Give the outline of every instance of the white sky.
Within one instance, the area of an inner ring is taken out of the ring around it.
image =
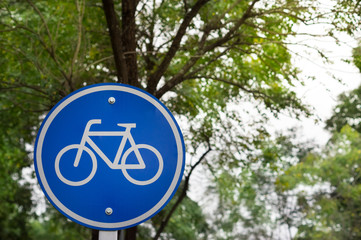
[[[352,49],[357,46],[358,40],[345,34],[339,34],[338,38],[343,41],[338,45],[333,38],[324,38],[298,37],[299,41],[315,47],[322,50],[328,56],[332,63],[325,63],[319,55],[311,50],[300,46],[293,46],[291,50],[299,55],[294,57],[295,65],[302,71],[301,75],[306,79],[306,76],[313,76],[315,80],[305,80],[305,86],[297,86],[297,93],[304,103],[308,104],[313,107],[315,116],[320,120],[319,123],[315,123],[315,118],[308,119],[304,118],[298,121],[286,116],[280,116],[280,119],[271,122],[277,130],[298,126],[302,128],[303,137],[306,139],[313,139],[319,144],[325,144],[330,136],[328,132],[324,130],[324,122],[331,116],[333,107],[337,104],[337,98],[340,93],[352,90],[358,87],[361,83],[361,74],[357,68],[352,64],[347,63],[343,60],[352,60]],[[324,30],[322,26],[317,26],[311,27],[307,26],[307,32],[316,33],[320,33]],[[299,27],[298,32],[306,32],[304,27]],[[334,76],[341,81],[335,80]]]

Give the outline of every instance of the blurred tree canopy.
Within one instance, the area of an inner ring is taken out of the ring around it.
[[[287,169],[283,174],[279,175],[276,184],[279,191],[286,195],[291,196],[295,199],[295,217],[296,221],[292,226],[297,228],[297,233],[294,239],[359,239],[361,235],[360,228],[361,205],[360,204],[361,190],[360,173],[361,153],[360,148],[361,140],[360,133],[359,133],[347,125],[339,132],[334,134],[328,145],[319,153],[311,152],[298,163]]]
[[[298,76],[299,70],[293,64],[289,46],[298,43],[290,38],[302,33],[293,31],[296,24],[310,25],[325,21],[330,25],[329,35],[333,36],[335,30],[342,30],[352,33],[358,21],[358,5],[349,0],[347,4],[342,1],[324,12],[320,3],[314,0],[271,0],[188,0],[178,1],[114,0],[35,1],[1,0],[0,5],[0,184],[0,235],[2,239],[35,239],[44,238],[50,233],[54,239],[90,239],[90,233],[82,227],[67,221],[49,206],[43,217],[35,214],[36,202],[31,195],[31,187],[24,176],[24,170],[32,165],[32,147],[38,129],[47,112],[62,98],[73,91],[87,85],[105,82],[117,82],[140,87],[163,101],[166,105],[184,124],[184,133],[189,157],[183,182],[175,198],[158,216],[137,228],[127,231],[127,239],[169,239],[205,239],[209,236],[222,239],[226,236],[236,239],[243,234],[241,229],[234,228],[236,221],[244,223],[243,227],[257,236],[264,229],[262,223],[273,220],[267,216],[261,199],[255,200],[263,190],[256,188],[254,184],[271,179],[275,181],[274,173],[281,169],[281,163],[277,163],[278,150],[285,150],[283,144],[270,147],[269,135],[265,126],[268,119],[284,113],[297,117],[311,114],[310,109],[296,96],[295,87],[306,82]],[[210,192],[219,197],[224,208],[212,218],[207,218],[200,205],[189,198],[188,193],[191,176],[201,165],[213,176],[214,184]],[[240,204],[250,212],[247,216],[239,216]],[[239,197],[230,201],[231,196]]]
[[[284,173],[279,175],[276,184],[278,189],[284,194],[292,197],[296,200],[295,211],[298,221],[294,223],[294,227],[298,229],[294,239],[360,239],[361,235],[361,206],[360,202],[361,196],[361,124],[360,118],[361,108],[360,100],[361,96],[361,86],[353,90],[339,95],[338,104],[334,107],[332,115],[326,122],[326,128],[333,134],[325,147],[318,151],[311,151],[302,158],[300,158],[298,163],[288,168]],[[353,63],[361,70],[361,66],[359,65],[360,51],[360,47],[356,47],[353,53]]]
[[[360,133],[361,133],[361,84],[359,87],[349,92],[345,92],[338,97],[338,102],[337,106],[333,110],[333,114],[330,119],[326,120],[326,128],[331,131],[340,132],[342,128],[346,125],[348,125]],[[353,49],[353,63],[361,72],[361,46],[359,46]]]

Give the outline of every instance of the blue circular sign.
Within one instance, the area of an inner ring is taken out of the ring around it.
[[[62,213],[68,218],[85,226],[101,230],[115,230],[127,228],[140,224],[155,215],[169,202],[179,185],[184,171],[185,151],[182,134],[178,125],[169,110],[157,99],[148,93],[137,88],[121,84],[96,84],[81,89],[72,93],[60,101],[45,118],[38,133],[35,145],[35,169],[41,187],[50,202]]]

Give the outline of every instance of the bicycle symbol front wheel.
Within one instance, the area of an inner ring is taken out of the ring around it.
[[[157,149],[149,145],[145,144],[138,144],[128,149],[124,154],[121,161],[121,165],[126,167],[122,168],[122,172],[126,179],[132,183],[138,185],[147,185],[152,183],[156,181],[160,176],[163,170],[163,159],[161,155]],[[158,168],[154,176],[147,180],[138,180],[130,176],[127,170],[129,170],[133,168],[128,168],[125,166],[129,166],[126,162],[129,155],[130,154],[135,151],[139,151],[141,149],[146,149],[154,153],[156,158],[157,158],[158,164]]]
[[[87,183],[92,179],[96,172],[97,168],[97,162],[95,154],[87,147],[86,146],[82,146],[79,144],[73,144],[65,147],[57,154],[55,162],[55,170],[58,177],[62,182],[71,186],[79,186],[83,185]],[[65,153],[75,148],[78,152],[81,148],[83,150],[82,155],[83,155],[85,151],[90,157],[92,161],[92,169],[90,173],[85,179],[78,181],[72,181],[64,177],[60,170],[60,161]]]

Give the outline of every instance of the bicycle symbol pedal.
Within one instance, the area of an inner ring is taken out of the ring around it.
[[[136,123],[118,123],[118,127],[124,127],[125,131],[90,131],[91,126],[95,124],[101,124],[101,119],[93,119],[88,121],[85,128],[81,139],[80,144],[73,144],[66,146],[60,150],[55,159],[55,171],[58,178],[64,183],[71,186],[80,186],[88,183],[94,176],[97,170],[97,158],[94,152],[112,169],[120,169],[127,180],[132,183],[138,185],[148,185],[156,181],[162,173],[163,169],[163,160],[162,156],[158,150],[152,146],[147,144],[136,144],[132,135],[131,130],[136,127]],[[92,169],[89,175],[83,179],[78,181],[73,181],[66,178],[62,173],[60,167],[60,162],[63,158],[64,154],[74,148],[77,152],[75,157],[73,167],[78,167],[84,153],[88,154],[92,162]],[[142,180],[137,180],[129,175],[128,170],[139,170],[147,168],[141,153],[140,153],[139,149],[146,149],[152,152],[156,156],[158,163],[158,169],[155,174],[150,179]],[[120,143],[116,154],[112,162],[91,138],[91,136],[118,136],[123,138]],[[134,153],[137,160],[136,164],[132,163],[130,164],[126,162],[131,153]],[[125,146],[128,141],[130,143],[130,147],[124,152]],[[91,149],[85,145],[90,145]]]

